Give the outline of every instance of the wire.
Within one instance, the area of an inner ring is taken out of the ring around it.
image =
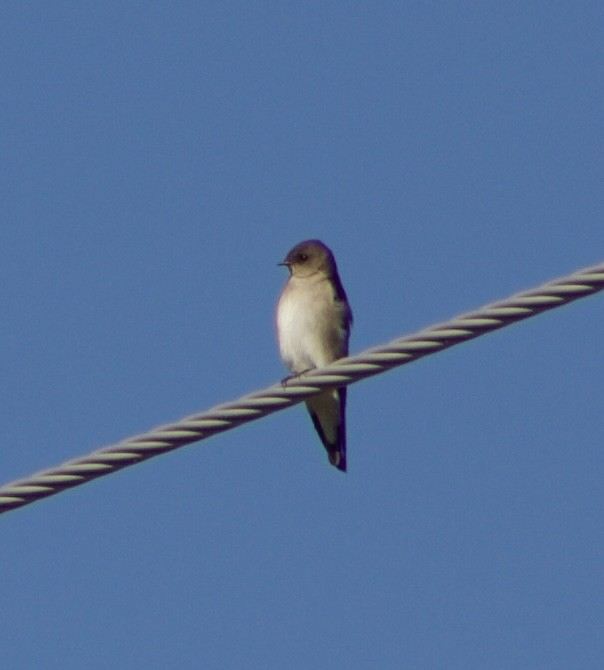
[[[133,437],[25,478],[0,486],[0,514],[112,473],[123,468],[236,427],[299,403],[327,388],[340,387],[411,362],[511,324],[595,293],[604,289],[604,263],[576,272],[511,297],[395,340],[388,344],[369,349],[357,355],[341,359],[323,368],[317,369],[287,381],[247,395],[239,399]]]

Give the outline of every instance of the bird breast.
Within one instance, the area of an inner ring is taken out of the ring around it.
[[[285,363],[292,372],[299,372],[328,364],[345,353],[346,343],[346,334],[343,324],[342,307],[335,300],[333,288],[329,281],[314,282],[292,277],[288,282],[279,300],[277,312],[277,325],[279,345],[281,356]]]

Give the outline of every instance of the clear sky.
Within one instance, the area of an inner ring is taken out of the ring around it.
[[[350,346],[353,353],[604,259],[604,4],[600,2],[241,2],[107,2],[4,2],[0,11],[0,228],[1,484],[275,382],[285,375],[274,339],[274,306],[287,272],[276,265],[295,242],[319,237],[333,249],[356,317]],[[198,668],[465,668],[596,668],[604,656],[604,521],[603,294],[525,322],[349,388],[349,474],[330,467],[309,419],[300,406],[0,517],[0,666],[13,669]]]

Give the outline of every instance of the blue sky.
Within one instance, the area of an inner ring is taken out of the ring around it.
[[[333,248],[355,315],[353,353],[604,259],[604,40],[604,5],[599,2],[368,3],[118,2],[4,3],[0,13],[0,212],[2,483],[273,383],[284,375],[274,340],[273,313],[286,272],[275,265],[296,242],[316,236]],[[598,295],[351,387],[349,395],[349,474],[332,469],[301,406],[2,516],[0,664],[12,668],[594,668],[604,656],[602,330],[603,297]]]

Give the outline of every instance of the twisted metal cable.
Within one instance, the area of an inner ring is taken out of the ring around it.
[[[134,464],[254,420],[301,402],[327,388],[347,385],[437,352],[604,289],[604,262],[520,293],[412,334],[304,374],[283,384],[277,384],[209,410],[157,428],[147,433],[128,438],[114,445],[97,450],[88,455],[70,460],[60,466],[48,469],[0,487],[0,514],[84,483]]]

